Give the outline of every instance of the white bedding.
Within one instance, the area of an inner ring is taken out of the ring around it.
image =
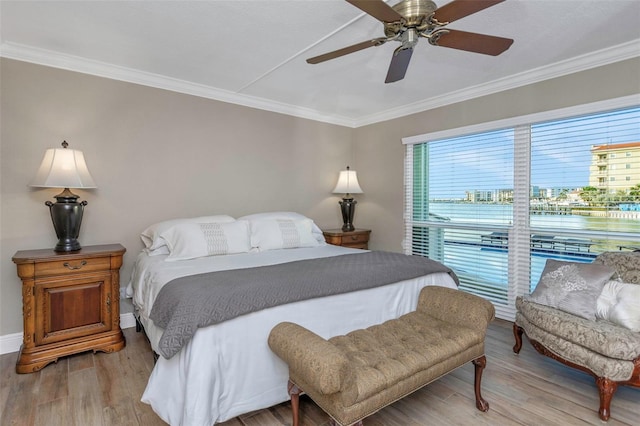
[[[452,279],[447,273],[438,273],[376,288],[293,303],[266,309],[198,330],[194,337],[182,351],[170,359],[159,358],[153,370],[142,398],[165,421],[172,425],[207,426],[228,420],[241,414],[275,405],[288,399],[287,388],[288,372],[286,364],[270,351],[267,342],[268,333],[278,322],[289,321],[297,323],[326,338],[395,318],[415,309],[420,289],[428,284],[457,288]],[[148,319],[153,301],[164,284],[177,277],[218,270],[252,267],[305,259],[357,253],[362,251],[330,245],[323,245],[318,247],[279,250],[210,257],[178,262],[164,262],[165,255],[151,257],[142,252],[138,257],[127,292],[133,299],[154,351],[163,332]]]

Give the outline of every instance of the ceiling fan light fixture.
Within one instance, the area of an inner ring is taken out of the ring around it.
[[[400,49],[409,49],[414,47],[417,43],[419,38],[419,34],[415,28],[409,28],[402,34],[401,39],[402,44]]]
[[[345,0],[383,23],[385,37],[363,42],[308,59],[308,63],[316,64],[367,48],[381,45],[389,41],[397,41],[401,44],[394,52],[385,83],[395,82],[404,78],[413,50],[420,37],[426,38],[431,45],[494,56],[500,55],[514,43],[512,39],[445,28],[449,23],[481,11],[505,1],[506,0],[453,0],[440,8],[431,0],[404,0],[391,7],[384,0]]]

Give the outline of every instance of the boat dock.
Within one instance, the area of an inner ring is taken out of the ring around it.
[[[590,251],[591,247],[594,243],[587,239],[568,238],[545,235],[532,235],[531,240],[531,251],[535,253],[557,255],[595,257],[595,254]],[[445,243],[449,244],[473,246],[487,249],[500,250],[506,250],[508,247],[508,232],[492,232],[480,236],[480,241],[445,240]]]

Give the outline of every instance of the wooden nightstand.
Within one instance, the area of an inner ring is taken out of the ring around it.
[[[18,251],[12,259],[17,266],[18,275],[22,280],[24,335],[16,367],[17,373],[28,373],[37,371],[60,357],[89,350],[111,352],[125,348],[125,339],[119,324],[119,270],[126,250],[121,244],[87,246],[75,252],[59,253],[51,249]]]
[[[345,247],[363,249],[368,249],[368,243],[371,230],[363,229],[355,229],[354,231],[346,232],[339,229],[331,229],[327,230],[322,230],[327,243]]]

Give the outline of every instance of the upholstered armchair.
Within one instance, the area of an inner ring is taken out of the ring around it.
[[[513,349],[518,354],[522,346],[522,334],[526,335],[534,348],[540,353],[573,368],[586,372],[595,377],[600,399],[599,416],[604,421],[609,420],[611,400],[618,386],[625,385],[640,387],[640,252],[604,252],[590,264],[575,265],[568,262],[557,262],[553,264],[548,261],[537,288],[530,296],[518,297],[516,301],[517,314],[513,327],[516,344]],[[571,293],[578,298],[570,300]]]

